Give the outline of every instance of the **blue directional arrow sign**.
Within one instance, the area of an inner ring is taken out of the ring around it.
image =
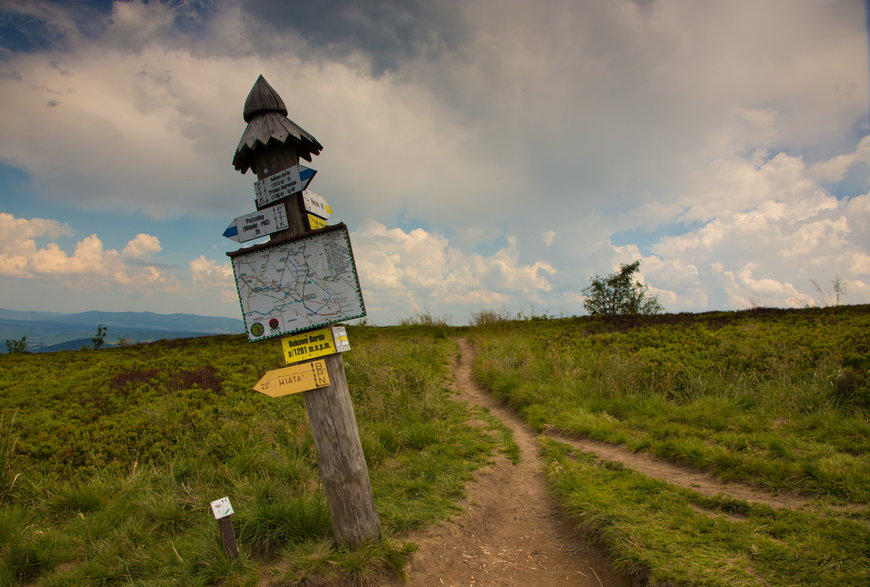
[[[316,173],[316,170],[297,164],[277,173],[255,182],[256,205],[259,210],[275,202],[306,189]]]
[[[263,209],[256,212],[238,217],[232,221],[222,235],[240,243],[255,239],[288,228],[288,224],[283,204]]]

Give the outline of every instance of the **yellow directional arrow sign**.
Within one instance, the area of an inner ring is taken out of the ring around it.
[[[253,389],[271,397],[278,397],[328,386],[330,382],[325,362],[323,359],[269,371],[257,382]]]

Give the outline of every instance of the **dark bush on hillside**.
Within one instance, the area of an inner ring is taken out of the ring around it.
[[[665,310],[656,297],[649,295],[648,287],[640,282],[634,280],[634,274],[639,270],[640,260],[633,263],[621,265],[619,271],[604,277],[597,275],[592,279],[591,284],[582,290],[584,298],[583,306],[591,316],[642,315],[660,314]]]

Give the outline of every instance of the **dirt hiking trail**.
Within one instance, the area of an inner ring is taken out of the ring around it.
[[[446,586],[535,585],[619,586],[630,584],[611,570],[602,550],[585,539],[560,511],[543,478],[543,464],[538,455],[537,436],[514,414],[476,385],[471,376],[473,349],[466,339],[457,339],[461,354],[454,368],[455,376],[453,387],[459,400],[487,408],[511,429],[522,454],[517,466],[499,455],[490,466],[479,471],[467,489],[467,496],[461,505],[465,512],[450,521],[411,538],[420,548],[411,558],[406,585]]]
[[[591,585],[596,586],[629,585],[633,582],[611,570],[603,549],[593,544],[574,527],[560,510],[543,477],[543,464],[538,454],[538,434],[530,430],[516,414],[478,386],[472,376],[474,349],[466,339],[458,338],[460,354],[454,366],[453,388],[458,400],[485,407],[511,430],[521,453],[520,463],[514,466],[504,457],[497,457],[491,465],[479,471],[467,489],[467,496],[461,505],[465,512],[450,521],[411,538],[420,548],[411,558],[406,585],[485,585]],[[592,440],[549,434],[555,439],[597,456],[602,460],[619,462],[646,475],[711,496],[723,494],[749,502],[760,503],[776,508],[814,507],[808,498],[788,493],[773,494],[741,483],[725,483],[708,474],[646,454],[634,453],[623,447]]]

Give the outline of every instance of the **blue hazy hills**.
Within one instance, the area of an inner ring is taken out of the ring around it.
[[[159,314],[151,312],[118,312],[90,311],[78,313],[63,313],[40,311],[21,311],[0,309],[0,341],[19,340],[26,336],[27,350],[33,352],[41,352],[63,350],[77,350],[84,346],[92,346],[91,338],[96,334],[98,325],[106,326],[105,346],[113,346],[122,338],[129,343],[149,342],[154,340],[243,333],[245,324],[239,319],[188,314]],[[0,343],[0,353],[5,353],[7,349],[5,344]]]

